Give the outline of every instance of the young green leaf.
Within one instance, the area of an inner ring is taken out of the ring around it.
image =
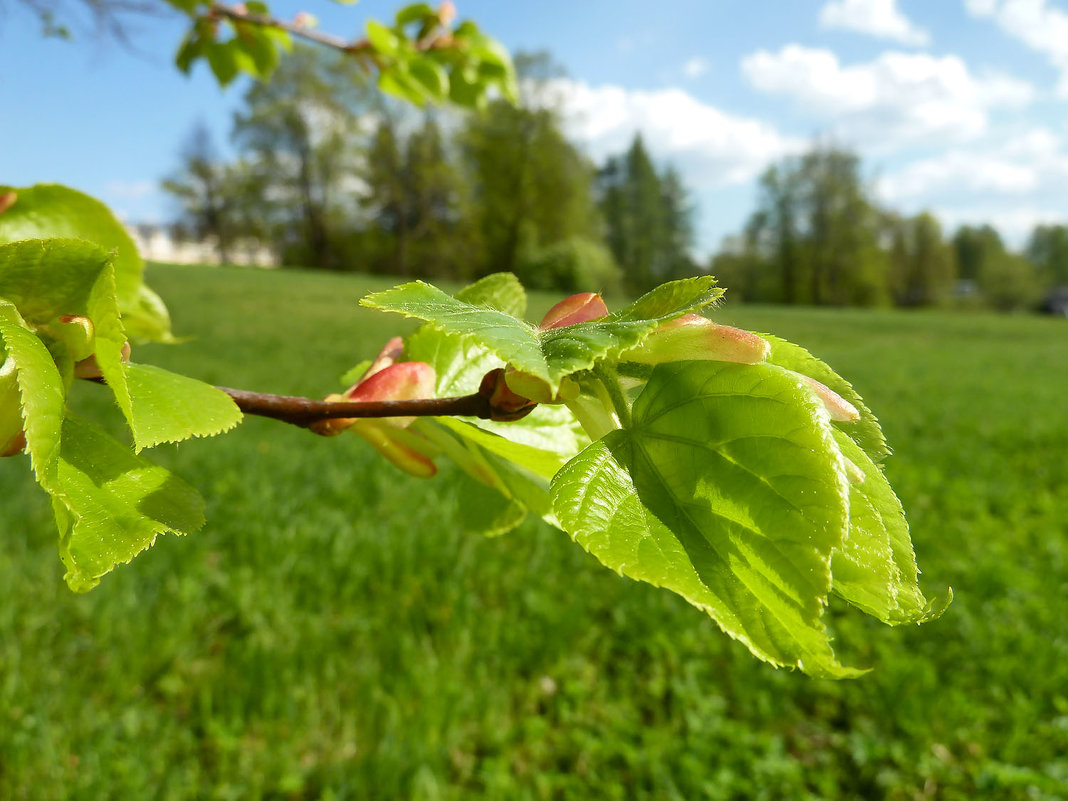
[[[374,20],[369,20],[366,25],[367,39],[379,54],[387,56],[395,56],[401,48],[402,40],[398,34],[384,25]]]
[[[545,382],[555,393],[563,377],[592,367],[601,359],[610,359],[639,344],[662,323],[711,304],[719,295],[712,278],[705,277],[672,282],[651,293],[620,313],[598,320],[540,332],[509,314],[490,308],[474,306],[422,282],[414,282],[366,297],[360,302],[366,306],[422,319],[442,330],[483,346],[502,361]]]
[[[65,395],[63,379],[47,348],[10,302],[0,299],[0,340],[16,371],[26,445],[37,481],[47,489],[54,487],[63,420],[65,415]]]
[[[848,532],[832,561],[834,592],[848,602],[888,624],[919,623],[937,616],[945,607],[944,603],[937,609],[925,599],[918,585],[918,570],[904,510],[878,465],[844,432],[836,429],[835,438],[844,457],[852,462],[863,474],[863,480],[852,483],[850,489],[850,520]]]
[[[746,644],[755,655],[774,664],[797,667],[812,675],[838,678],[858,675],[859,671],[838,664],[820,617],[831,587],[830,561],[849,521],[845,468],[824,413],[799,383],[773,367],[712,362],[683,362],[657,366],[633,407],[633,429],[613,432],[578,455],[552,481],[553,506],[563,528],[605,565],[633,578],[671,589],[711,615],[725,632]]]
[[[802,347],[773,335],[761,334],[771,345],[771,352],[767,360],[769,364],[773,364],[790,369],[814,379],[828,387],[853,405],[861,415],[857,422],[836,423],[835,425],[852,437],[875,462],[880,462],[891,453],[877,419],[848,381],[839,375],[825,363],[814,356]]]
[[[445,332],[454,334],[481,345],[502,361],[547,380],[548,370],[534,328],[513,316],[493,308],[471,305],[421,281],[416,281],[364,297],[360,304],[370,308],[398,313],[426,321]]]
[[[133,412],[130,422],[137,451],[166,442],[177,442],[193,437],[209,437],[230,430],[242,420],[242,413],[229,396],[208,384],[149,365],[129,364],[124,366]]]
[[[0,244],[0,287],[5,298],[16,306],[24,319],[33,324],[43,326],[61,315],[88,314],[91,299],[98,303],[106,302],[106,298],[95,298],[94,294],[106,295],[109,288],[105,275],[111,268],[112,258],[106,250],[88,241],[70,238],[36,239]],[[114,283],[109,289],[114,293]]]
[[[67,187],[51,184],[40,184],[25,188],[0,187],[0,194],[12,191],[17,193],[18,198],[15,204],[0,216],[0,243],[31,239],[46,239],[60,237],[80,239],[95,243],[106,251],[114,253],[115,285],[120,313],[135,310],[141,301],[140,289],[143,285],[143,262],[133,241],[123,226],[103,203],[87,195]]]
[[[141,551],[151,546],[158,535],[165,532],[190,533],[204,525],[203,500],[193,488],[166,470],[135,455],[126,447],[89,422],[69,414],[63,424],[61,454],[59,459],[57,485],[50,489],[60,531],[60,556],[67,568],[66,581],[74,591],[87,591],[118,564],[128,562]]]
[[[449,78],[444,68],[430,57],[418,56],[408,60],[408,72],[412,79],[419,84],[425,97],[437,104],[444,102],[448,98],[449,86]]]
[[[671,319],[685,314],[699,311],[716,303],[722,296],[724,291],[716,286],[716,279],[710,276],[700,276],[665,283],[649,291],[624,309],[613,315],[616,319],[627,321],[654,319]]]
[[[461,526],[467,532],[489,537],[501,536],[512,530],[525,519],[527,512],[523,506],[495,489],[476,480],[467,473],[459,470],[453,473],[452,481],[454,485],[452,493],[456,500],[457,516]]]
[[[456,293],[455,297],[463,302],[476,306],[483,306],[495,309],[521,319],[527,312],[527,296],[524,288],[514,274],[507,272],[500,272],[488,275],[467,286]]]
[[[120,408],[129,421],[132,416],[131,402],[121,366],[126,337],[119,317],[111,256],[98,246],[80,239],[50,239],[21,241],[0,246],[0,282],[28,322],[43,325],[63,315],[83,315],[91,319],[94,329],[94,355],[101,374],[113,392]]]
[[[422,22],[427,19],[437,19],[438,13],[427,3],[421,2],[408,5],[398,10],[395,16],[395,26],[399,28],[414,22]]]

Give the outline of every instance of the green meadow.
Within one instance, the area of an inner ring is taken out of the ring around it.
[[[1068,799],[1068,321],[1026,316],[844,311],[732,306],[729,297],[718,319],[800,342],[851,379],[881,419],[895,453],[886,470],[909,513],[926,592],[953,587],[957,599],[941,619],[921,627],[889,628],[832,602],[827,617],[841,659],[874,669],[860,680],[835,683],[771,669],[721,633],[707,617],[672,594],[617,577],[548,525],[532,520],[502,538],[482,539],[459,531],[451,474],[423,482],[397,472],[352,435],[327,440],[275,422],[250,418],[228,436],[157,449],[153,456],[198,487],[207,499],[208,525],[193,537],[166,536],[87,595],[73,595],[63,584],[49,505],[21,457],[0,462],[0,799]],[[137,347],[133,358],[229,386],[317,397],[338,389],[340,374],[410,325],[357,307],[357,298],[392,281],[352,276],[155,266],[147,280],[169,302],[182,345]],[[120,426],[101,386],[78,386],[77,406]],[[537,297],[533,317],[553,300]]]

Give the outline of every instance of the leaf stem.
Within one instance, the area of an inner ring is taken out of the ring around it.
[[[593,371],[607,392],[620,423],[623,428],[630,428],[632,419],[630,406],[620,387],[618,374],[615,368],[607,366],[602,362],[594,366]]]

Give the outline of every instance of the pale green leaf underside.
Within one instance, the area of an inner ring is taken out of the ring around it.
[[[836,422],[835,426],[849,434],[875,462],[880,462],[891,453],[877,419],[851,384],[826,364],[799,345],[769,334],[760,334],[772,345],[768,362],[794,371],[813,378],[822,383],[853,404],[861,415],[857,422]]]
[[[725,632],[745,643],[755,655],[775,664],[799,667],[812,675],[841,678],[859,673],[837,663],[820,617],[831,585],[830,560],[843,535],[848,515],[844,472],[826,419],[803,387],[775,368],[704,362],[685,362],[658,366],[634,406],[634,430],[615,432],[583,451],[554,478],[551,489],[556,515],[565,530],[603,563],[627,576],[675,591],[712,616]]]
[[[137,451],[167,442],[177,442],[193,437],[209,437],[230,430],[242,420],[242,413],[230,397],[209,384],[150,365],[126,364],[125,368],[126,378],[132,400],[133,415],[131,422],[135,445]]]
[[[412,428],[438,446],[448,458],[474,479],[527,510],[554,523],[548,491],[549,479],[508,458],[503,458],[482,445],[477,437],[484,433],[462,423],[455,427],[445,418],[415,420]]]
[[[204,524],[203,500],[194,489],[162,467],[151,464],[89,422],[68,414],[63,426],[57,488],[52,492],[61,534],[60,555],[67,569],[66,580],[74,591],[86,591],[96,585],[101,577],[119,564],[127,562],[154,543],[156,536],[167,531],[190,534]]]
[[[475,480],[465,472],[457,471],[455,475],[453,493],[457,506],[459,523],[465,531],[489,537],[500,536],[512,530],[525,519],[527,512],[523,506],[495,489]]]
[[[835,437],[843,455],[864,472],[864,480],[850,486],[850,523],[848,532],[832,561],[834,593],[887,624],[920,623],[938,616],[948,604],[948,598],[927,601],[918,586],[918,570],[904,510],[881,470],[846,433],[836,430]]]
[[[480,425],[453,418],[445,417],[436,420],[460,437],[471,441],[486,450],[523,467],[547,479],[552,477],[574,453],[565,454],[558,451],[539,448],[508,438],[509,431],[506,427],[515,424],[511,423],[501,424],[504,434],[492,433],[483,429]],[[566,430],[562,433],[571,433]]]

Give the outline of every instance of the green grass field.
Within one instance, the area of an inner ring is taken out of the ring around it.
[[[0,799],[1068,799],[1068,324],[1039,318],[730,307],[719,319],[800,341],[852,379],[881,419],[896,453],[887,470],[908,511],[927,591],[953,586],[957,599],[942,619],[922,627],[891,629],[834,605],[828,616],[841,658],[875,671],[851,683],[818,681],[762,665],[679,597],[617,577],[547,525],[531,522],[502,539],[457,534],[449,474],[425,483],[397,473],[354,436],[327,440],[269,421],[249,419],[229,436],[158,449],[154,456],[200,488],[208,502],[208,526],[188,539],[169,536],[83,597],[64,588],[49,506],[20,458],[0,462]],[[154,267],[148,280],[168,301],[185,345],[137,348],[134,358],[231,386],[318,396],[337,389],[337,375],[378,348],[398,321],[357,308],[356,299],[387,281],[314,274]],[[106,410],[103,387],[79,386],[83,405]]]

